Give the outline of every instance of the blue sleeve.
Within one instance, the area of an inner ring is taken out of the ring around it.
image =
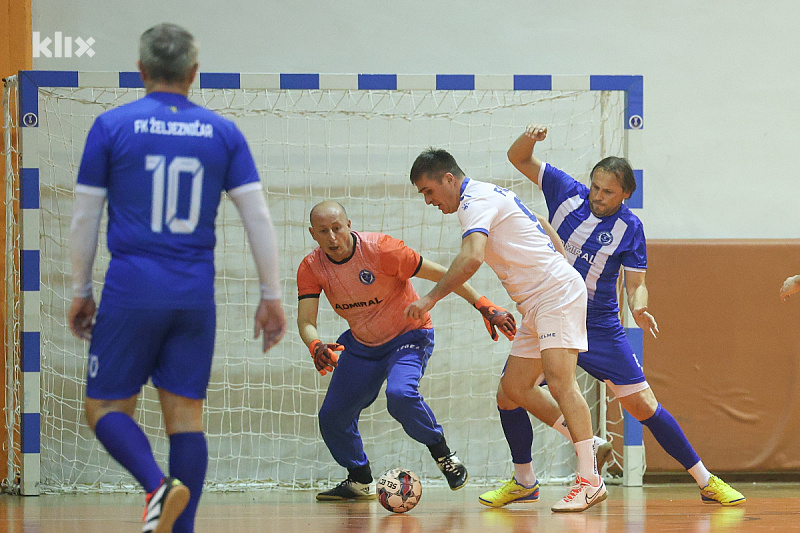
[[[88,134],[79,169],[77,181],[78,183],[95,187],[108,188],[108,172],[110,160],[110,152],[111,140],[106,129],[102,123],[102,116],[96,119],[91,128]]]
[[[259,181],[259,176],[251,153],[243,134],[234,124],[229,133],[231,142],[231,156],[227,174],[225,179],[224,188],[227,191],[246,184]]]
[[[547,163],[543,163],[546,165],[540,185],[544,195],[548,207],[549,215],[549,220],[551,221],[558,207],[566,199],[572,196],[586,192],[588,188],[563,171]]]
[[[638,223],[634,230],[630,247],[621,255],[621,262],[624,267],[636,269],[647,269],[647,259],[646,242],[642,223]]]

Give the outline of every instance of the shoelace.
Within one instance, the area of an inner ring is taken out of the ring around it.
[[[439,463],[441,466],[443,471],[447,471],[449,473],[455,473],[457,469],[457,466],[453,459],[455,456],[455,454],[451,454],[451,455],[443,457]]]
[[[571,502],[581,491],[584,484],[588,485],[588,483],[583,483],[578,477],[578,479],[568,495],[564,497],[564,501]]]

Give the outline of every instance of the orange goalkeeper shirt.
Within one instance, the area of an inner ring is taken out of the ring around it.
[[[402,334],[415,329],[429,329],[433,327],[429,312],[422,321],[409,319],[403,316],[404,309],[420,297],[409,280],[418,272],[422,262],[421,256],[402,241],[380,233],[351,232],[354,236],[354,251],[351,257],[339,263],[333,261],[318,247],[305,257],[298,268],[297,281],[299,299],[318,298],[323,291],[335,311],[347,321],[356,340],[367,346],[379,346]]]

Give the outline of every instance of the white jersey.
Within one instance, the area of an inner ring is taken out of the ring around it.
[[[534,304],[538,297],[563,287],[565,283],[577,279],[583,283],[581,276],[554,247],[552,242],[535,216],[512,191],[488,183],[465,178],[462,184],[460,204],[457,213],[463,230],[462,238],[474,232],[484,233],[488,238],[485,253],[485,261],[498,276],[510,296],[523,312]]]

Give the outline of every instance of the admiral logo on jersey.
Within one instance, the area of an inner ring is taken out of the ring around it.
[[[579,247],[568,241],[564,243],[565,251],[579,258],[584,260],[593,266],[595,259],[596,255],[584,251]]]
[[[362,307],[366,307],[379,304],[383,301],[376,297],[365,302],[364,301],[360,302],[348,303],[341,304],[337,303],[334,305],[334,309],[341,310],[345,310],[349,309]]]

